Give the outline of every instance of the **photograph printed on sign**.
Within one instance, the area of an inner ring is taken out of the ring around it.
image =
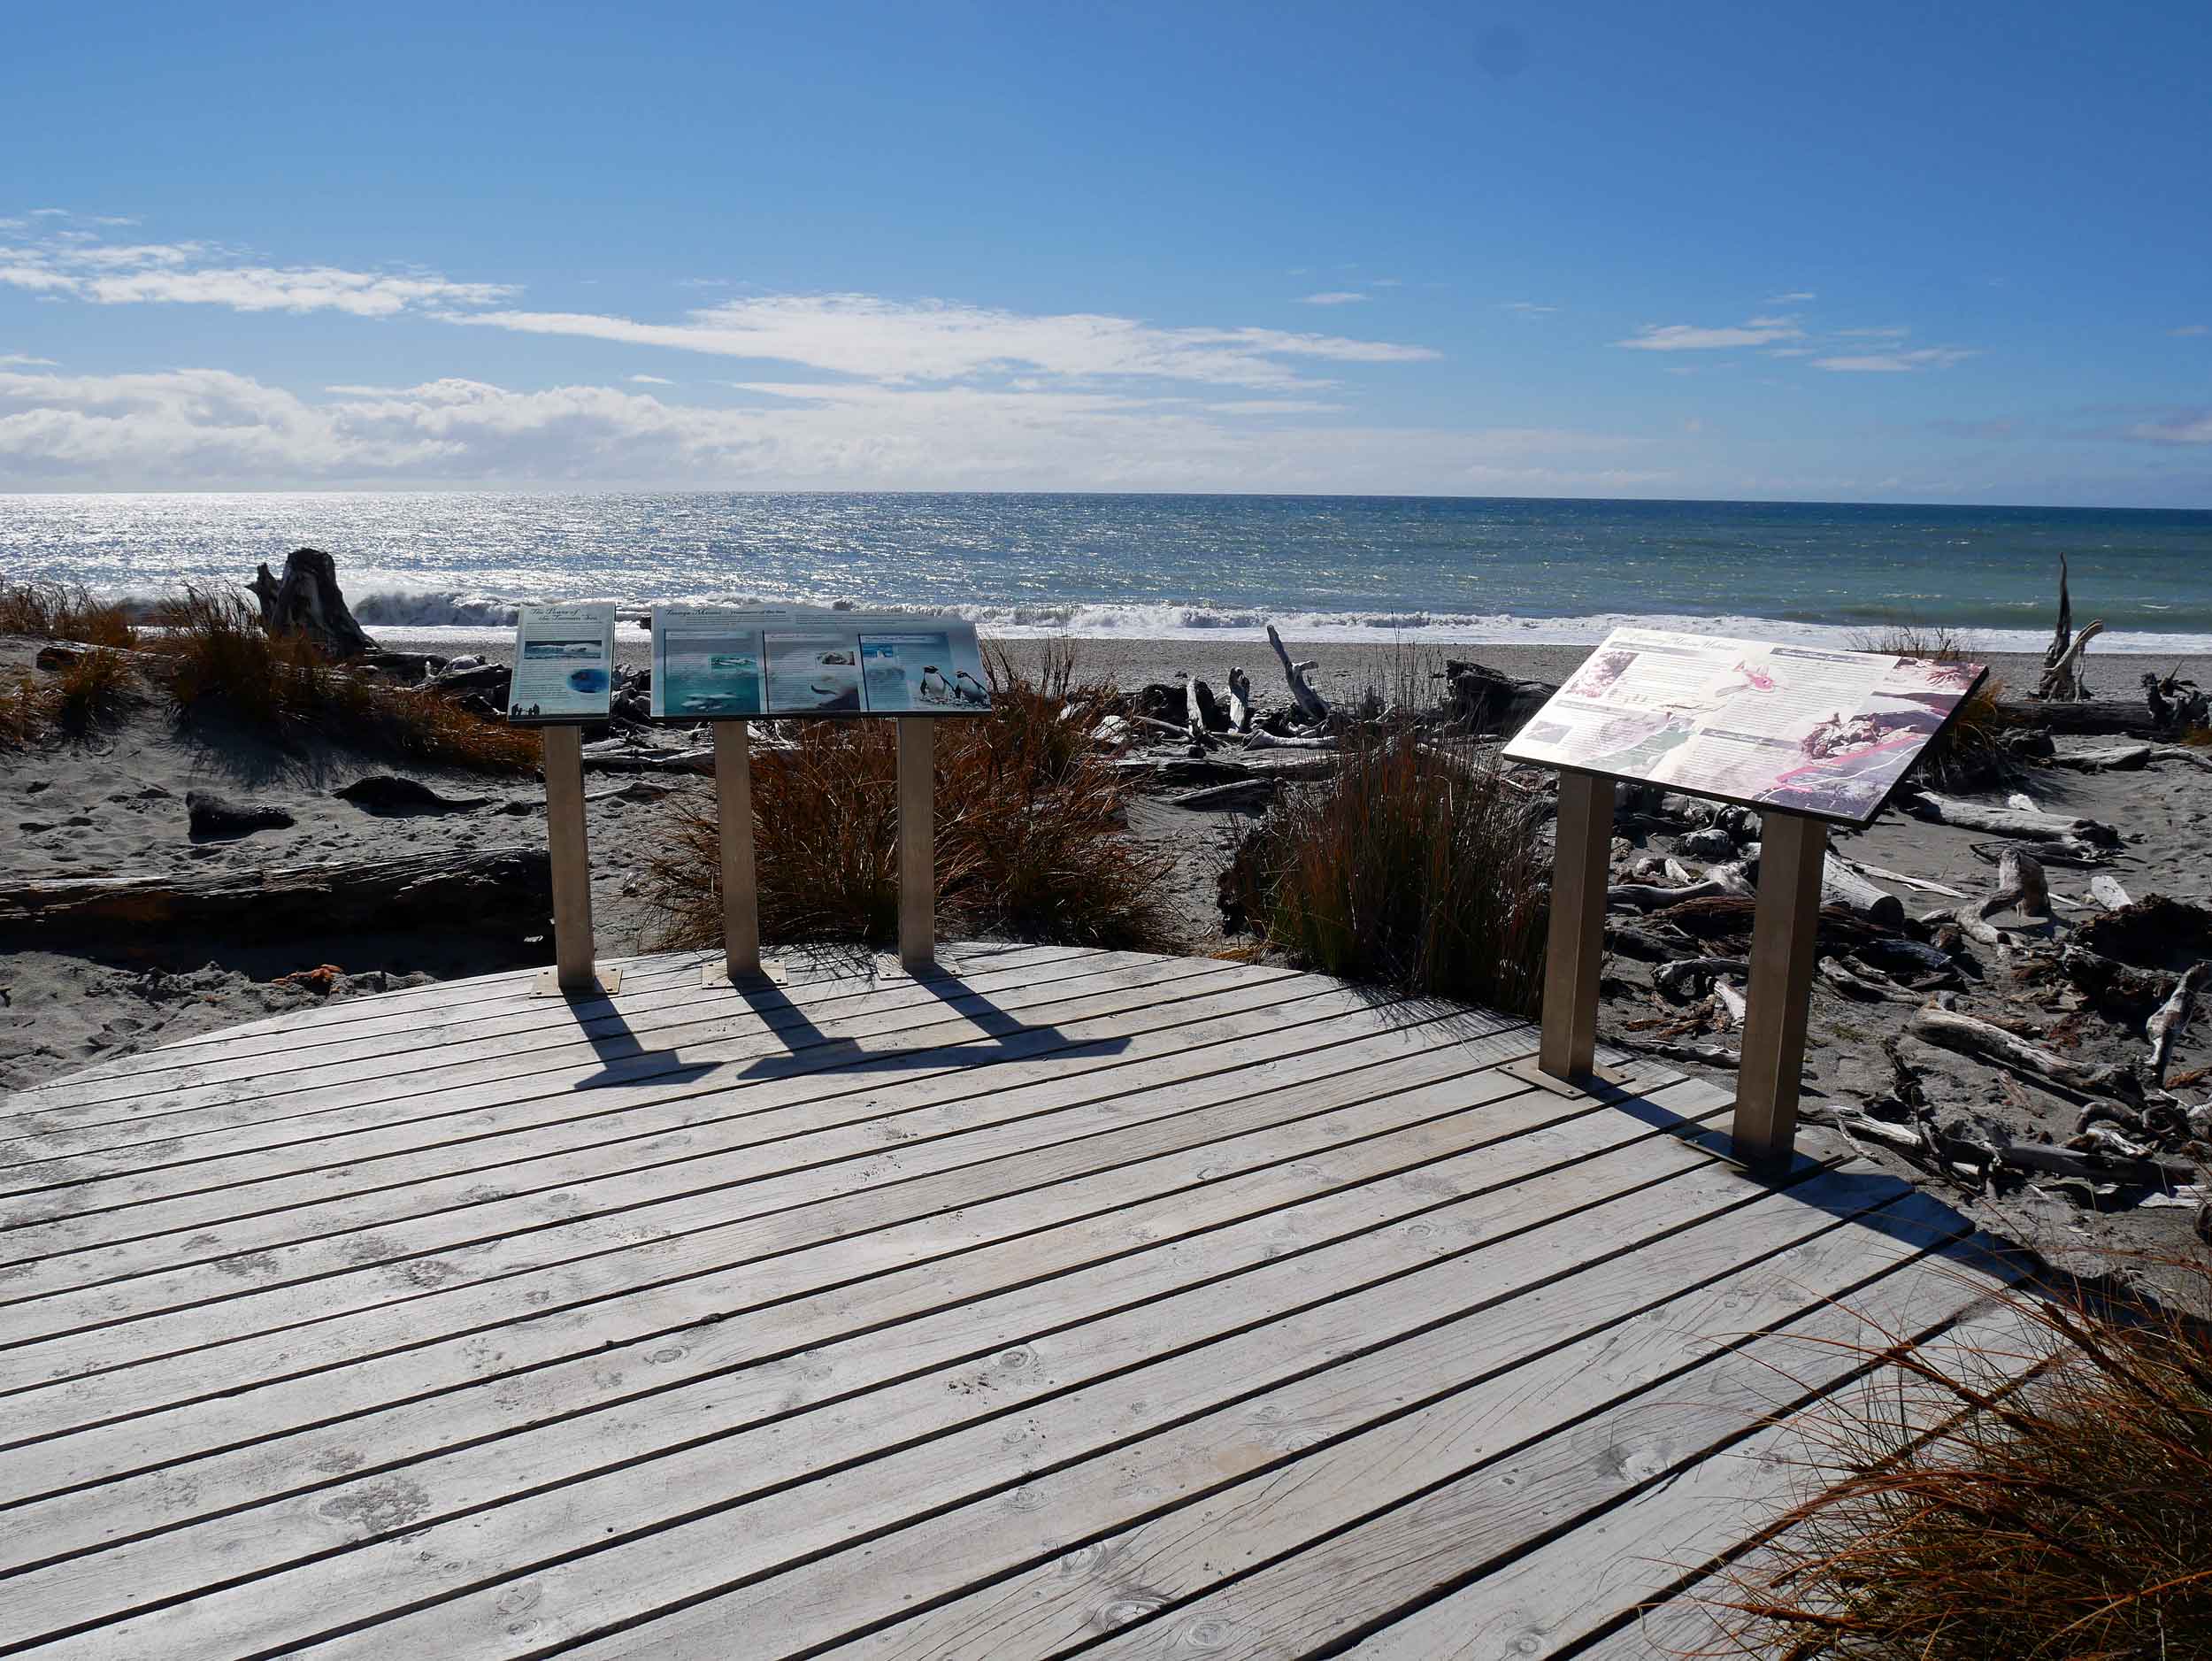
[[[654,665],[650,713],[657,719],[743,719],[766,713],[762,636],[759,628],[743,627],[741,615],[726,610],[657,606],[653,612]]]
[[[862,710],[858,642],[853,632],[822,630],[780,632],[771,630],[763,634],[769,712],[780,716],[856,714]]]
[[[874,630],[858,634],[868,709],[871,713],[899,713],[979,711],[989,708],[989,696],[972,639],[961,640],[947,630]]]

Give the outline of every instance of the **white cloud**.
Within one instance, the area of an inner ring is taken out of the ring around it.
[[[1370,283],[1370,287],[1380,288],[1394,288],[1402,286],[1402,280],[1392,277],[1372,279]]]
[[[2177,327],[2169,331],[2170,335],[2176,337],[2185,337],[2199,336],[2212,333],[2212,325],[2196,323]]]
[[[666,378],[643,373],[634,373],[626,378],[631,383],[660,386],[669,386],[676,383]]]
[[[1832,372],[1881,373],[1911,373],[1933,368],[1947,368],[1978,354],[1973,349],[1925,348],[1910,350],[1814,358],[1811,366]]]
[[[1072,379],[1139,376],[1273,389],[1312,387],[1278,359],[1381,363],[1427,361],[1440,355],[1425,347],[1249,327],[1161,327],[1129,319],[1094,314],[1032,315],[940,301],[897,302],[866,295],[755,296],[692,311],[679,324],[648,323],[604,314],[505,311],[441,313],[454,323],[537,334],[579,336],[793,365],[883,382],[943,381],[987,374],[1033,373]]]
[[[1765,304],[1772,305],[1781,305],[1812,303],[1817,299],[1817,295],[1810,291],[1795,291],[1770,296]]]
[[[227,251],[201,243],[107,243],[64,231],[21,245],[0,248],[0,285],[102,304],[212,304],[246,312],[334,311],[363,317],[388,317],[410,309],[493,304],[516,292],[508,285],[451,281],[435,273],[407,270],[365,272],[323,265],[279,267],[244,262]]]
[[[1540,304],[1525,301],[1503,303],[1502,309],[1526,316],[1538,316],[1555,313],[1559,309],[1556,305]]]
[[[1329,306],[1363,303],[1370,296],[1356,291],[1338,290],[1314,293],[1302,296],[1299,303],[1310,305]]]
[[[1655,481],[1638,439],[1556,429],[1368,428],[1270,421],[1256,409],[1211,411],[1186,401],[1091,390],[1017,392],[964,387],[921,388],[846,381],[742,383],[761,400],[743,408],[672,404],[641,390],[580,384],[525,392],[456,378],[403,388],[350,387],[313,401],[226,371],[195,369],[109,377],[0,372],[0,488],[70,485],[139,488],[363,483],[645,484],[765,488],[1256,489],[1436,492],[1483,489],[1601,494]]]
[[[22,354],[0,354],[0,366],[51,367],[56,365],[56,360],[45,358]]]
[[[1852,339],[1901,340],[1909,336],[1912,331],[1903,325],[1843,329],[1835,332],[1839,338]]]
[[[1341,411],[1348,406],[1324,401],[1296,399],[1249,399],[1209,403],[1203,406],[1208,411],[1227,414],[1262,415],[1309,414]]]
[[[1793,317],[1755,317],[1738,326],[1708,327],[1689,325],[1643,326],[1632,338],[1614,342],[1618,347],[1653,351],[1707,350],[1764,345],[1771,342],[1803,338],[1803,332]]]
[[[2141,441],[2163,445],[2212,444],[2212,409],[2199,411],[2178,414],[2163,420],[2139,424],[2128,429],[2126,436]]]
[[[1763,355],[1774,358],[1791,358],[1812,356],[1816,349],[1804,346],[1784,346],[1766,349]]]

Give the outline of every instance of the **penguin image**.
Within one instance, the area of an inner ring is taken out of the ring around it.
[[[918,687],[919,696],[933,702],[949,702],[954,695],[953,689],[935,665],[926,665],[923,670]]]
[[[956,687],[959,694],[972,703],[979,704],[987,704],[989,700],[987,689],[964,669],[956,673]]]

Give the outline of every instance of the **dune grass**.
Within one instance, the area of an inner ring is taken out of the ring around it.
[[[187,723],[220,717],[265,737],[287,742],[309,734],[421,764],[488,772],[524,772],[537,766],[541,750],[536,733],[480,717],[434,692],[388,685],[332,662],[306,638],[270,634],[262,627],[257,610],[239,596],[193,588],[161,608],[143,642],[177,718]]]
[[[1178,942],[1167,889],[1173,862],[1141,843],[1125,829],[1120,781],[1087,740],[1080,722],[1061,719],[1064,699],[1096,694],[1078,678],[1071,657],[1049,655],[1039,678],[1020,675],[997,653],[986,659],[995,703],[990,716],[935,722],[935,852],[940,933],[994,935],[1115,949],[1168,950]],[[820,941],[890,944],[897,934],[895,727],[887,721],[783,723],[789,743],[756,742],[752,764],[757,885],[763,939],[773,943]],[[721,938],[718,827],[711,813],[681,809],[648,865],[644,895],[661,918],[661,942],[668,947],[711,944]]]
[[[1997,705],[2004,684],[1993,671],[1959,709],[1944,733],[1925,747],[1908,776],[1939,789],[1969,789],[1999,781],[2016,770],[2002,738],[2008,724]],[[1954,663],[1978,661],[1981,655],[1967,637],[1949,628],[1901,625],[1875,634],[1860,636],[1854,643],[1856,650]]]
[[[1732,1573],[1718,1610],[1739,1653],[1787,1661],[2118,1661],[2119,1657],[2200,1661],[2212,1655],[2212,1332],[2199,1319],[2143,1297],[2036,1299],[2012,1297],[2032,1337],[2024,1353],[1969,1352],[1965,1365],[1907,1358],[1901,1385],[1877,1396],[1881,1407],[1824,1423],[1823,1463],[1855,1471],[1793,1511],[1777,1542]],[[2212,1307],[2212,1265],[2161,1265],[2162,1276],[2200,1306]],[[2002,1382],[2032,1373],[2008,1393]]]
[[[1245,838],[1223,876],[1224,899],[1263,942],[1302,966],[1420,995],[1444,996],[1515,1013],[1533,1014],[1540,1004],[1548,896],[1548,862],[1529,800],[1504,781],[1494,762],[1438,751],[1406,720],[1348,725],[1340,734],[1336,773],[1327,783],[1292,792]]]
[[[17,672],[0,690],[0,749],[19,750],[56,736],[81,740],[115,724],[148,700],[126,654],[110,648],[96,648],[83,653],[50,681],[27,672]]]
[[[0,584],[0,633],[122,649],[135,646],[137,633],[121,605],[96,600],[85,587],[55,583]]]

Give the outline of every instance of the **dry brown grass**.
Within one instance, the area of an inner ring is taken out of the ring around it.
[[[262,628],[257,610],[240,596],[217,591],[190,589],[162,609],[145,642],[179,719],[189,721],[220,716],[265,736],[288,742],[309,735],[423,764],[489,772],[526,772],[539,765],[540,745],[535,733],[479,717],[434,692],[388,685],[333,664],[308,640],[271,635]]]
[[[1424,747],[1419,729],[1404,721],[1348,726],[1340,735],[1337,771],[1329,783],[1292,794],[1248,835],[1224,876],[1225,895],[1262,939],[1298,964],[1343,977],[1531,1015],[1540,1004],[1549,885],[1539,832],[1527,799],[1504,782],[1493,763],[1448,757]]]
[[[1925,747],[1908,776],[1939,789],[1966,789],[1999,781],[2016,770],[2002,738],[2008,724],[1997,705],[2004,683],[1993,671],[1962,705],[1943,734]],[[1968,638],[1949,628],[1901,626],[1854,642],[1857,650],[1947,662],[1978,662],[1982,655]]]
[[[68,735],[80,738],[99,728],[113,725],[148,701],[130,660],[123,652],[106,647],[97,647],[82,654],[61,672],[49,691],[52,723]]]
[[[0,633],[126,649],[136,644],[136,632],[120,605],[96,601],[86,588],[56,583],[0,585]]]
[[[111,649],[99,647],[82,654],[50,680],[18,671],[0,691],[0,749],[20,750],[56,736],[80,740],[114,724],[148,701],[127,654]]]
[[[1060,719],[1062,699],[1080,686],[1070,658],[1048,664],[1040,684],[1018,674],[995,653],[989,661],[995,706],[988,718],[939,719],[935,728],[935,847],[939,929],[949,934],[994,934],[1117,949],[1169,950],[1176,941],[1166,888],[1172,862],[1133,840],[1123,822],[1121,785],[1075,722]],[[752,762],[757,880],[763,937],[770,942],[840,941],[887,944],[896,939],[895,730],[887,720],[787,724],[796,741],[787,747],[756,746]],[[670,946],[710,944],[721,939],[718,829],[711,815],[687,809],[648,867],[646,896],[663,918],[662,938]]]
[[[1823,1461],[1860,1473],[1829,1487],[1791,1515],[1778,1544],[1734,1573],[1722,1607],[1738,1653],[1794,1661],[2204,1661],[2212,1649],[2212,1334],[2195,1318],[2144,1300],[2035,1299],[2012,1298],[2034,1336],[2026,1354],[1983,1354],[1965,1365],[1908,1358],[1901,1390],[1877,1411],[1830,1425]],[[2162,1266],[2200,1303],[2212,1297],[2212,1268],[2200,1263]],[[2002,1381],[2034,1373],[2008,1394]]]

